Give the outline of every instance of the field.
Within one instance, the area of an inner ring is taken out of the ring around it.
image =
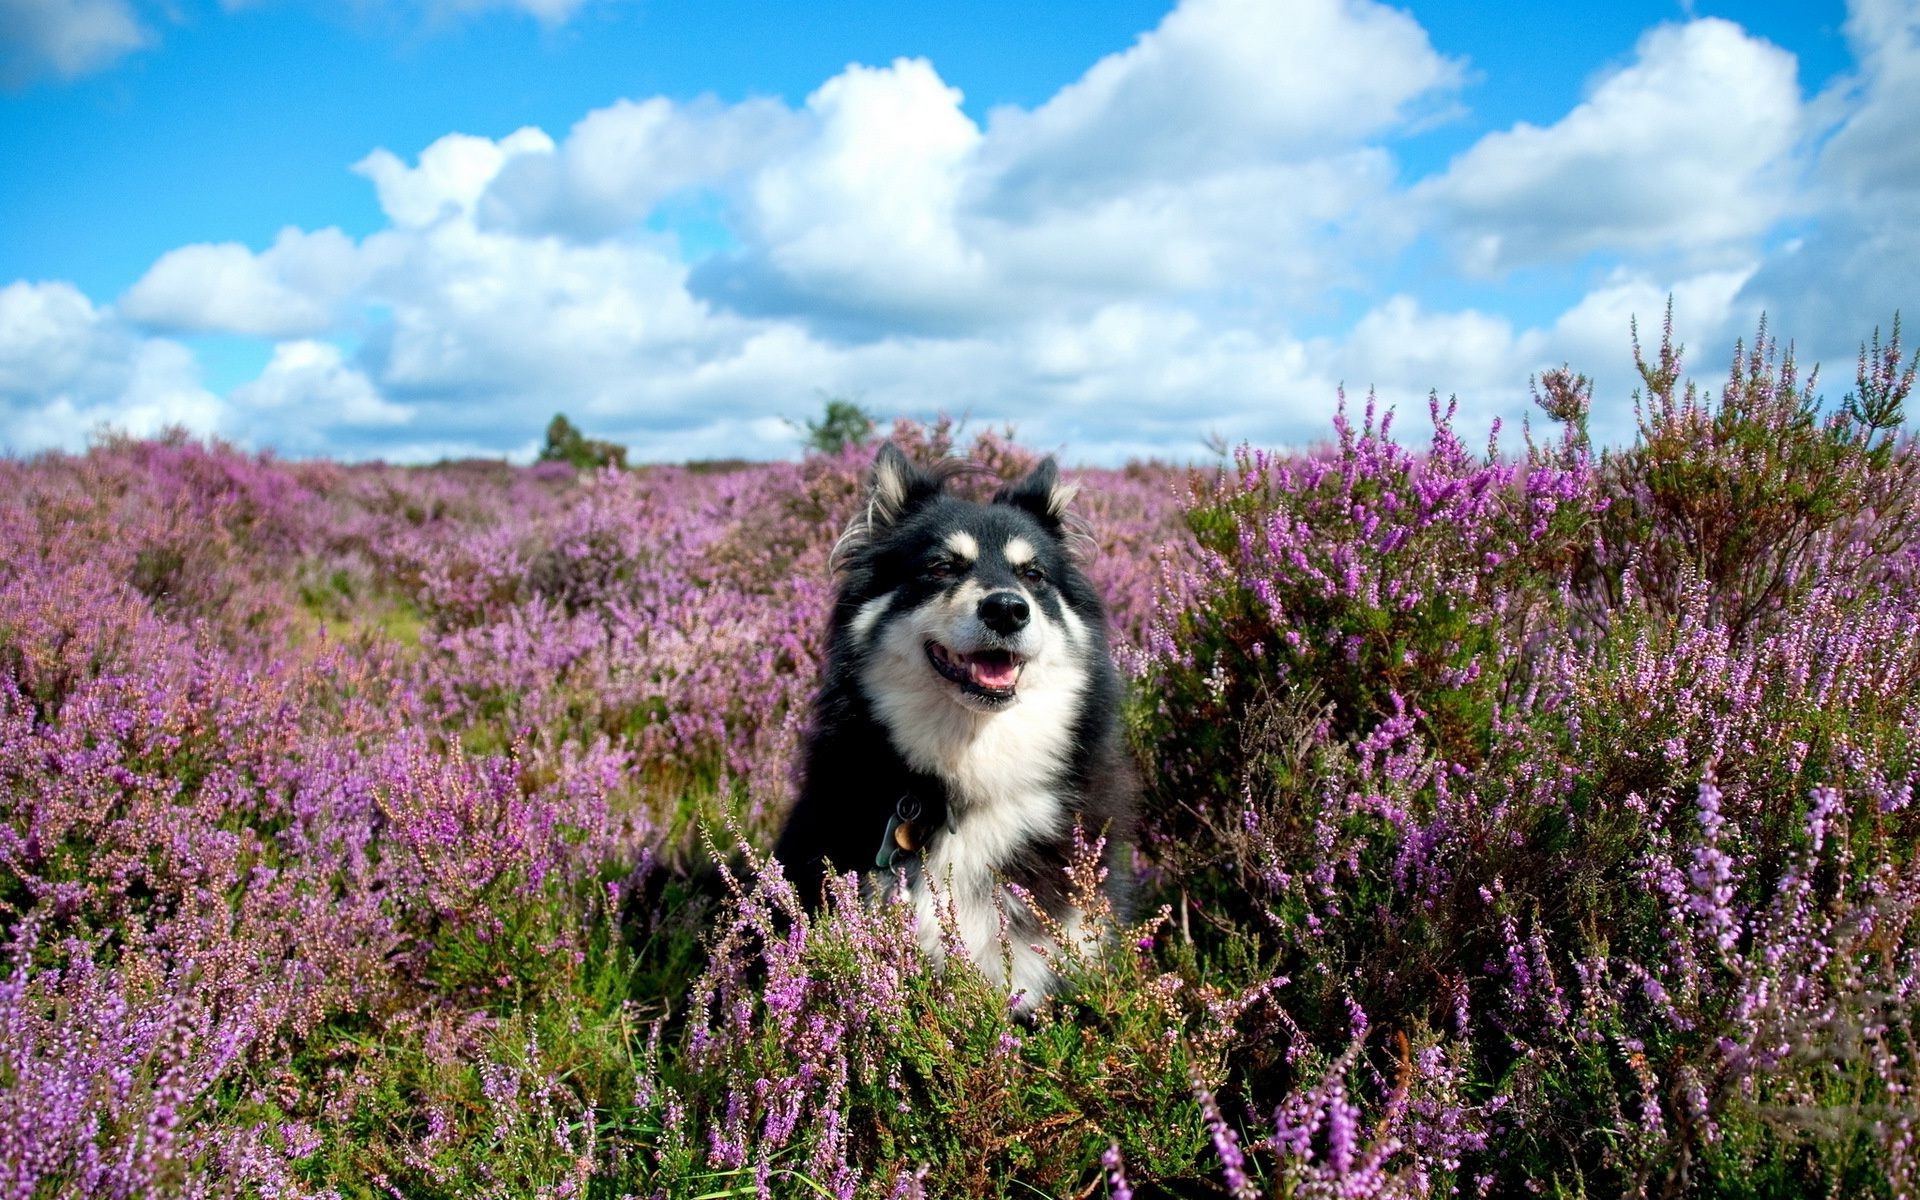
[[[1899,425],[1914,369],[1876,337],[1845,397],[1824,402],[1762,333],[1711,391],[1686,388],[1670,337],[1644,355],[1636,442],[1590,447],[1584,380],[1549,372],[1524,453],[1502,457],[1461,443],[1439,403],[1430,428],[1354,403],[1310,454],[1241,453],[1218,467],[1079,471],[1148,790],[1139,912],[1106,939],[1067,948],[1074,992],[1023,1023],[966,963],[926,971],[903,910],[851,898],[808,920],[762,854],[781,816],[824,638],[830,543],[856,505],[870,446],[763,466],[608,469],[469,463],[417,469],[281,461],[184,439],[104,439],[88,453],[0,463],[0,1196],[1536,1196],[1917,1197],[1920,1177],[1920,451]],[[921,458],[953,450],[1010,476],[1033,457],[1008,437],[902,424],[892,434]],[[719,899],[694,881],[716,863],[731,888]]]

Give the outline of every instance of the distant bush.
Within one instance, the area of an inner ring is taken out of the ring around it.
[[[823,415],[818,419],[809,419],[804,422],[805,444],[808,449],[828,455],[837,455],[849,448],[863,446],[872,439],[877,425],[874,418],[852,400],[838,397],[827,397]]]
[[[563,414],[556,414],[547,427],[545,441],[539,455],[540,462],[563,462],[580,469],[621,468],[626,467],[627,447],[613,443],[585,437]]]

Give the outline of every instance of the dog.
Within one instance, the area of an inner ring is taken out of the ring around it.
[[[976,966],[1011,993],[1015,1010],[1029,1011],[1059,988],[1058,948],[1036,908],[1072,941],[1085,935],[1067,873],[1079,837],[1102,846],[1106,898],[1122,919],[1139,787],[1120,727],[1121,681],[1112,661],[1101,599],[1076,562],[1068,505],[1076,489],[1062,482],[1051,456],[983,504],[952,494],[947,484],[968,468],[951,462],[923,470],[888,442],[872,464],[866,505],[835,549],[839,582],[830,622],[829,653],[806,741],[799,794],[773,852],[810,907],[818,904],[828,872],[876,871],[878,887],[904,886],[916,915],[917,938],[932,962],[943,958],[943,913]]]

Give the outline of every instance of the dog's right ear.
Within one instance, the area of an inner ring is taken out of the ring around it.
[[[877,532],[895,525],[907,515],[939,495],[945,482],[941,476],[921,470],[891,441],[880,448],[870,475],[870,490],[867,520],[870,531]]]
[[[882,444],[868,477],[867,501],[854,516],[829,553],[829,569],[838,572],[860,556],[877,535],[892,527],[909,514],[938,496],[944,488],[947,475],[923,470],[912,463],[897,446],[890,442]]]

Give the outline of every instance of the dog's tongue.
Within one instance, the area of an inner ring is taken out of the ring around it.
[[[974,680],[981,686],[998,689],[1013,687],[1017,681],[1019,672],[1018,667],[1010,655],[982,654],[971,659],[969,665]]]

